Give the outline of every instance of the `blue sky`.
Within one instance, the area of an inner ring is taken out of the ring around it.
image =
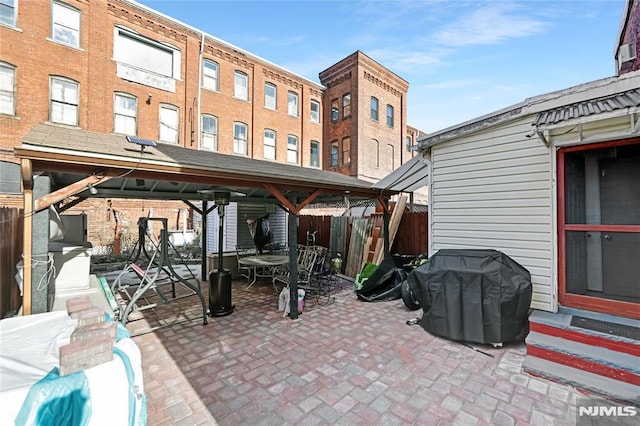
[[[402,1],[286,1],[138,0],[142,4],[199,29],[316,82],[318,73],[357,50],[362,51],[410,83],[407,101],[407,116],[409,124],[428,132],[436,131],[519,102],[529,97],[615,75],[614,50],[625,0],[519,1],[442,0]]]

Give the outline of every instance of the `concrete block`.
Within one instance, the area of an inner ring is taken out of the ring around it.
[[[74,297],[66,300],[66,305],[67,313],[70,315],[79,311],[92,308],[94,307],[89,296],[80,296],[78,297]]]

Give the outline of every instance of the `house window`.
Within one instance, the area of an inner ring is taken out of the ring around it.
[[[343,164],[346,164],[345,165],[350,163],[350,137],[346,137],[342,139],[342,156]]]
[[[203,60],[203,79],[202,84],[203,88],[214,91],[219,91],[219,67],[217,63],[207,59]]]
[[[236,71],[234,75],[234,97],[243,100],[248,100],[248,76],[240,71]]]
[[[386,119],[388,128],[389,127],[394,127],[394,107],[390,105],[387,105],[387,114]]]
[[[218,118],[214,116],[203,114],[202,117],[202,122],[201,147],[206,150],[217,151]]]
[[[310,166],[313,167],[320,167],[320,145],[318,141],[313,141],[313,139],[310,143]]]
[[[350,110],[351,102],[351,97],[350,93],[346,93],[348,94],[344,94],[342,100],[342,104],[343,118],[348,118],[351,114],[351,108]]]
[[[135,136],[137,127],[136,121],[137,115],[137,99],[133,96],[126,94],[116,93],[114,97],[114,133],[129,135]]]
[[[16,4],[17,0],[0,0],[0,24],[9,26],[14,27],[16,26],[16,9],[17,11]]]
[[[413,145],[412,141],[412,137],[410,136],[406,136],[406,150],[407,152],[411,152],[412,150],[412,145]]]
[[[338,121],[339,117],[339,99],[335,99],[331,101],[331,119],[333,122]]]
[[[15,67],[5,63],[0,63],[0,114],[15,115]]]
[[[76,126],[78,125],[78,113],[79,85],[77,82],[67,79],[59,77],[51,77],[50,86],[50,121],[54,123],[58,123]]]
[[[270,83],[265,83],[264,91],[265,97],[265,102],[264,106],[269,109],[276,110],[277,108],[277,87]]]
[[[375,97],[371,97],[370,106],[370,111],[371,109],[370,115],[371,119],[377,121],[379,120],[379,103],[377,98]]]
[[[80,44],[80,12],[76,9],[62,3],[56,2],[52,2],[52,34],[51,36],[54,41],[74,47],[79,48]]]
[[[288,92],[288,115],[290,115],[296,117],[298,116],[298,94],[294,92]]]
[[[600,144],[574,146],[560,149],[558,159],[559,200],[558,207],[559,263],[559,298],[562,305],[614,314],[635,309],[640,301],[637,282],[640,275],[640,263],[637,258],[640,243],[640,142],[636,141],[610,142]]]
[[[276,156],[276,132],[269,129],[265,129],[264,134],[264,158],[268,160],[275,160]]]
[[[330,166],[333,167],[337,167],[338,163],[339,151],[338,143],[339,142],[335,141],[331,143],[331,155]]]
[[[130,30],[120,27],[116,27],[114,39],[114,59],[119,62],[144,71],[176,79],[180,79],[180,51],[176,48],[165,43],[157,42],[142,36]],[[143,84],[151,85],[145,82]]]
[[[234,122],[234,153],[236,154],[247,155],[248,151],[248,132],[247,125],[239,122]]]
[[[311,122],[316,123],[320,123],[320,104],[318,101],[312,100],[310,102],[310,116]]]
[[[287,150],[287,163],[293,163],[298,164],[298,138],[293,135],[288,135]]]
[[[178,143],[179,139],[179,111],[177,107],[169,104],[160,104],[160,128],[159,141],[171,143]]]

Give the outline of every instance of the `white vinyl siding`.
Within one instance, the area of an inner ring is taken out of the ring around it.
[[[552,311],[554,306],[554,251],[555,243],[553,217],[554,206],[551,184],[551,151],[536,139],[524,137],[531,129],[531,116],[529,119],[498,127],[491,130],[439,144],[432,148],[432,226],[430,238],[433,252],[445,248],[495,249],[503,252],[524,266],[531,274],[533,286],[532,308]]]

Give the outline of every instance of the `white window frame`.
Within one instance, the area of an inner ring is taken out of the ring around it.
[[[137,98],[134,96],[126,93],[116,92],[114,95],[114,133],[135,136],[137,133]],[[118,101],[121,99],[133,100],[134,102],[133,110],[126,107],[128,105],[123,105]]]
[[[79,98],[79,82],[64,77],[56,76],[50,76],[50,91],[49,100],[50,104],[49,113],[49,118],[50,122],[64,124],[72,126],[78,126]]]
[[[18,0],[0,0],[0,11],[2,12],[0,15],[0,25],[3,25],[15,28],[17,23],[17,18]],[[5,14],[5,10],[12,12],[10,13]]]
[[[169,44],[156,41],[143,36],[130,29],[119,26],[115,26],[114,33],[113,59],[118,62],[146,72],[171,78],[175,80],[180,80],[181,54],[179,49]],[[161,68],[156,67],[147,58],[154,53],[166,55],[160,62],[166,61]]]
[[[291,164],[298,164],[298,137],[294,135],[288,135],[287,140],[287,162]]]
[[[288,92],[287,111],[288,115],[295,117],[298,117],[298,94],[295,92],[290,91]]]
[[[319,124],[320,122],[321,113],[320,108],[320,102],[319,102],[315,100],[311,100],[310,103],[310,122]]]
[[[202,114],[201,121],[201,149],[205,150],[216,151],[218,150],[218,119],[216,116],[208,114]],[[205,119],[210,120],[213,124],[212,128],[208,126],[205,126]]]
[[[274,130],[270,129],[265,129],[263,134],[264,138],[264,159],[269,160],[276,160],[276,146],[277,134]]]
[[[159,107],[159,141],[168,143],[177,144],[179,143],[179,109],[176,105],[161,103]],[[171,120],[169,120],[169,115],[170,111],[172,115]]]
[[[248,128],[247,124],[240,122],[234,122],[234,141],[233,150],[234,154],[244,155],[248,155]]]
[[[273,110],[277,110],[277,86],[271,83],[265,83],[264,90],[265,99],[264,100],[264,107]],[[271,95],[268,93],[271,88],[273,90],[273,94]]]
[[[320,168],[320,145],[319,141],[312,140],[310,143],[310,167]]]
[[[234,96],[235,98],[247,101],[248,99],[248,92],[249,78],[247,74],[243,72],[239,71],[234,71]]]
[[[16,84],[15,86],[16,78],[16,67],[4,62],[0,62],[0,114],[12,115],[13,117],[16,113]]]
[[[76,48],[80,48],[81,14],[79,10],[71,6],[61,2],[53,1],[51,11],[51,40],[56,42],[62,44]]]
[[[209,59],[203,59],[203,67],[202,88],[210,90],[217,92],[219,91],[219,64],[216,62]]]

